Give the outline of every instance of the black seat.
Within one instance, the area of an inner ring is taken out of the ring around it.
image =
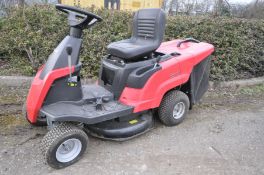
[[[114,56],[121,58],[125,60],[133,60],[141,58],[149,55],[159,47],[163,39],[165,29],[166,17],[164,11],[160,9],[156,9],[144,9],[137,11],[134,17],[133,22],[133,33],[130,39],[123,40],[109,44],[107,48],[108,49],[108,53]]]

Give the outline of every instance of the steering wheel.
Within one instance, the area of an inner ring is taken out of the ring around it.
[[[103,21],[101,17],[94,14],[90,12],[86,11],[85,10],[70,6],[61,4],[56,4],[56,9],[68,14],[68,22],[71,27],[76,27],[82,29],[89,28],[95,24],[97,22]]]

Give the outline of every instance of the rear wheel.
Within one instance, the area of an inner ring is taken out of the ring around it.
[[[189,109],[190,104],[188,96],[184,93],[180,91],[174,90],[165,95],[165,96],[162,101],[158,111],[159,119],[160,117],[161,122],[167,126],[174,126],[182,122],[184,119]]]
[[[88,137],[84,131],[78,127],[72,124],[64,123],[62,123],[56,126],[45,135],[41,143],[41,149],[45,158],[47,163],[52,167],[58,169],[66,167],[73,164],[79,160],[81,158],[85,151],[87,147],[88,141]]]

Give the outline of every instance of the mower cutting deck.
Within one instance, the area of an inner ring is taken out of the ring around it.
[[[120,141],[129,139],[144,133],[153,128],[153,118],[156,113],[161,122],[168,126],[174,126],[182,122],[191,107],[199,101],[208,88],[208,84],[210,65],[210,55],[215,50],[211,44],[200,42],[194,39],[174,40],[167,42],[162,42],[165,29],[166,15],[161,9],[142,9],[136,13],[133,22],[133,32],[131,38],[109,44],[107,48],[108,54],[102,59],[98,82],[92,85],[83,85],[80,78],[81,64],[79,60],[79,56],[81,49],[83,30],[91,27],[102,20],[98,15],[76,8],[64,5],[56,5],[57,9],[68,14],[68,20],[70,27],[70,34],[66,36],[49,57],[45,65],[40,68],[32,83],[26,102],[27,112],[27,120],[34,125],[48,125],[49,132],[43,138],[41,148],[47,163],[53,168],[62,168],[77,162],[85,152],[88,141],[87,133],[100,138]]]

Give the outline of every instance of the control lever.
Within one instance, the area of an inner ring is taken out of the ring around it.
[[[72,48],[69,44],[66,48],[66,51],[68,55],[68,64],[70,75],[70,81],[72,77],[71,64],[71,60]]]
[[[158,66],[161,59],[161,56],[159,55],[156,60],[156,63],[154,65],[153,69],[154,69]]]
[[[70,76],[68,80],[68,85],[72,87],[78,86],[77,85],[77,78],[73,79],[72,74],[72,65],[71,61],[72,59],[71,57],[72,53],[72,49],[71,45],[68,45],[66,48],[67,56],[68,54],[68,60],[69,74]]]

